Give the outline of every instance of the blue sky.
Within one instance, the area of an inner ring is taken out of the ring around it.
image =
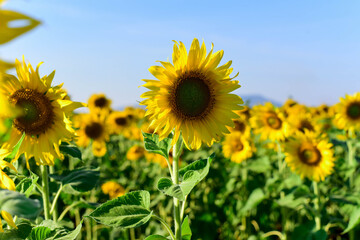
[[[240,95],[259,94],[283,103],[289,96],[302,103],[312,105],[336,103],[340,97],[360,90],[360,1],[307,0],[297,1],[278,1],[274,0],[244,1],[133,1],[107,0],[101,1],[83,0],[9,0],[3,8],[24,13],[42,21],[42,25],[12,42],[0,47],[0,57],[9,60],[23,56],[34,65],[43,60],[41,74],[47,74],[56,69],[55,83],[62,83],[75,101],[86,101],[91,94],[102,92],[112,98],[114,107],[136,105],[145,89],[137,87],[142,84],[141,79],[154,77],[147,71],[150,66],[157,65],[156,60],[171,60],[173,40],[183,41],[188,48],[194,37],[204,40],[207,45],[214,43],[216,50],[224,49],[223,63],[233,59],[234,72],[239,72],[238,80],[242,86],[236,93]]]

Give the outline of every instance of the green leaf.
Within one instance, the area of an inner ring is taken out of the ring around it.
[[[29,236],[28,237],[29,240],[44,240],[48,239],[53,235],[53,231],[50,228],[42,226],[37,226],[39,227],[34,227],[31,232]]]
[[[204,159],[198,160],[179,170],[179,175],[183,177],[186,173],[187,172],[191,170],[194,171],[198,172],[200,176],[198,181],[196,184],[202,180],[206,177],[209,171],[211,162],[212,162],[215,157],[215,153],[212,153],[208,159]]]
[[[303,197],[297,198],[295,198],[294,194],[288,194],[283,198],[276,201],[279,205],[283,207],[287,207],[293,209],[297,208],[299,205],[307,203],[306,202],[307,198]]]
[[[171,180],[167,178],[163,178],[159,179],[158,184],[158,189],[165,194],[178,199],[181,201],[185,201],[185,196],[188,195],[198,182],[201,177],[199,172],[190,170],[190,171],[185,172],[187,173],[183,176],[183,181],[179,184],[174,184]]]
[[[103,204],[93,211],[89,216],[99,223],[109,226],[117,228],[134,228],[142,225],[149,221],[152,215],[152,211],[149,210],[150,204],[150,196],[149,192],[141,190],[142,191],[135,191],[128,193],[125,195],[109,201]]]
[[[4,229],[4,233],[0,233],[0,240],[10,240],[8,239],[15,240],[22,240],[28,237],[32,229],[31,224],[29,221],[25,220],[20,222],[18,221],[16,222],[17,228],[18,229]]]
[[[358,225],[360,222],[360,208],[359,206],[356,210],[351,213],[349,223],[347,227],[342,233],[343,234],[347,233],[348,232]]]
[[[60,175],[51,174],[49,176],[57,181],[61,182],[64,186],[68,184],[75,190],[79,192],[85,192],[90,190],[94,188],[96,185],[98,181],[100,174],[99,170],[95,169],[92,169],[81,168],[70,171],[65,171]]]
[[[312,239],[317,240],[327,240],[328,237],[326,231],[322,229],[321,229],[317,231],[312,234]]]
[[[270,170],[271,168],[271,164],[268,157],[264,157],[257,159],[253,161],[250,161],[249,164],[247,164],[246,168],[251,171],[258,173],[264,173]]]
[[[70,145],[68,144],[63,142],[60,146],[60,151],[63,153],[65,153],[75,158],[77,158],[81,160],[82,160],[82,155],[81,151],[77,148],[78,147],[74,145]]]
[[[21,193],[25,194],[26,197],[29,197],[31,194],[33,190],[36,186],[36,184],[39,178],[38,176],[30,171],[30,177],[25,178],[20,181],[17,185],[15,190]]]
[[[7,156],[6,156],[5,160],[9,162],[14,159],[19,150],[20,147],[24,139],[26,134],[24,132],[22,136],[20,139],[14,147],[11,153],[12,154],[10,154]]]
[[[81,221],[79,225],[76,228],[76,229],[71,232],[68,233],[67,232],[65,236],[57,237],[56,237],[53,239],[60,240],[75,240],[81,231],[83,221]]]
[[[171,143],[173,136],[171,133],[167,138],[166,138],[161,141],[159,141],[159,136],[156,134],[151,134],[143,132],[142,132],[144,139],[144,143],[145,149],[149,152],[155,153],[159,154],[163,156],[167,159],[169,159],[169,152],[171,148]]]
[[[42,209],[41,206],[40,202],[36,199],[32,199],[26,198],[26,196],[17,192],[13,191],[5,190],[0,190],[0,210],[8,211],[11,215],[15,215],[29,219],[33,219],[37,217]]]
[[[189,225],[189,220],[187,215],[186,217],[183,221],[181,228],[181,230],[182,240],[191,240],[192,233],[191,229]]]
[[[167,240],[169,239],[160,235],[152,235],[147,237],[146,236],[145,240]]]
[[[265,195],[262,189],[260,188],[256,188],[258,189],[253,190],[248,199],[245,205],[241,210],[241,213],[244,214],[257,206],[265,197]]]

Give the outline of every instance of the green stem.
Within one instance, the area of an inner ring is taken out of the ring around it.
[[[284,164],[282,154],[281,146],[279,142],[277,141],[276,140],[277,148],[277,152],[278,164],[279,174],[282,180],[283,178],[284,180]],[[287,228],[287,210],[283,207],[281,207],[282,228],[283,233],[283,239],[287,239],[287,234],[286,236]],[[281,189],[280,195],[280,199],[284,199],[285,197],[285,192],[282,190]]]
[[[65,217],[66,213],[76,206],[81,204],[83,202],[79,201],[77,202],[76,202],[72,204],[65,208],[63,212],[61,214],[58,219],[58,221],[60,221]]]
[[[182,139],[180,136],[176,144],[174,145],[173,150],[173,183],[175,184],[179,184],[179,159],[182,152],[183,144]],[[173,199],[174,203],[174,214],[175,234],[175,240],[181,240],[181,214],[180,203],[179,199],[178,199],[174,197]]]
[[[182,203],[181,211],[180,218],[182,222],[183,218],[185,210],[186,203],[188,195],[187,196],[186,194],[185,199]]]
[[[54,212],[56,211],[57,213],[56,209],[57,201],[63,188],[63,186],[61,183],[58,191],[53,200],[53,202],[50,210],[50,214],[53,214],[53,218],[54,216]],[[56,221],[55,218],[54,221]],[[57,220],[57,217],[56,218]]]
[[[130,228],[132,229],[129,229],[130,233],[130,239],[132,240],[136,240],[135,233],[135,232],[134,228]]]
[[[351,192],[354,186],[354,179],[356,171],[356,165],[354,153],[355,153],[352,138],[352,133],[353,132],[349,131],[349,136],[351,138],[347,140],[346,145],[347,143],[348,153],[348,157],[347,159],[348,165],[350,168],[354,168],[349,177],[349,186]],[[354,240],[355,238],[355,233],[353,229],[349,232],[349,238],[350,240]]]
[[[321,229],[321,219],[319,215],[320,215],[320,211],[319,204],[320,200],[318,187],[318,183],[315,181],[313,181],[313,188],[315,196],[314,201],[314,207],[316,211],[315,220],[316,225],[316,229],[319,230]]]
[[[47,220],[51,218],[50,215],[50,207],[49,188],[49,183],[48,174],[48,170],[47,166],[43,165],[41,165],[42,181],[42,189],[43,189],[42,193],[44,209],[44,214],[45,220]]]
[[[161,218],[155,215],[152,215],[152,217],[161,222],[166,229],[170,235],[172,240],[175,240],[175,237],[169,225]]]

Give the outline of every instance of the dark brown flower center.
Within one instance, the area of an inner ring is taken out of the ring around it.
[[[314,131],[315,130],[313,124],[312,126],[311,122],[305,119],[301,121],[298,129],[302,132],[305,132],[305,128],[306,129],[310,131]]]
[[[206,116],[213,107],[214,103],[214,96],[213,91],[207,79],[203,74],[196,71],[192,71],[190,72],[186,72],[178,78],[174,87],[173,92],[170,93],[170,100],[173,110],[181,117],[187,119],[200,119]]]
[[[108,102],[106,98],[104,97],[99,97],[101,98],[97,98],[94,103],[96,107],[103,108],[107,106],[107,102]]]
[[[305,144],[299,147],[298,154],[299,158],[303,163],[311,166],[315,166],[319,164],[321,161],[321,157],[322,157],[320,152],[317,148],[317,147],[307,144]]]
[[[244,122],[243,121],[235,120],[234,122],[235,126],[234,128],[235,130],[240,132],[243,133],[245,132],[246,126]]]
[[[243,150],[244,148],[244,146],[240,140],[237,140],[232,143],[232,148],[234,152],[239,152]]]
[[[125,126],[127,123],[127,119],[124,117],[118,117],[115,119],[115,123],[119,126]]]
[[[274,129],[280,129],[282,126],[282,122],[280,118],[274,113],[270,113],[269,116],[266,117],[266,122],[268,126]]]
[[[26,133],[28,135],[38,135],[44,132],[50,128],[54,121],[54,114],[53,107],[50,100],[46,95],[46,93],[40,93],[35,90],[31,89],[19,89],[14,93],[10,96],[9,101],[22,111],[22,114],[13,121],[14,126],[19,130]]]
[[[360,102],[354,102],[352,103],[347,106],[347,111],[346,109],[347,116],[353,120],[359,120],[360,118]]]
[[[102,136],[102,134],[104,130],[103,125],[97,122],[91,122],[90,124],[86,125],[85,129],[85,133],[89,138],[93,139],[97,139]]]

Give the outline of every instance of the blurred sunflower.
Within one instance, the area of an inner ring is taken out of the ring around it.
[[[123,196],[126,192],[124,188],[121,185],[114,181],[109,181],[103,184],[102,184],[101,188],[103,193],[109,195],[110,199],[112,199]]]
[[[129,160],[137,160],[143,157],[144,157],[145,153],[145,151],[144,147],[137,145],[132,146],[127,152],[126,157]]]
[[[360,130],[360,92],[359,92],[352,95],[345,95],[345,98],[340,98],[340,102],[335,106],[337,111],[334,121],[336,126],[341,129],[350,130],[356,130],[354,131]]]
[[[225,140],[222,144],[223,148],[223,153],[226,158],[230,158],[231,161],[238,163],[240,163],[245,160],[251,157],[252,157],[253,153],[255,149],[252,143],[245,137],[240,132],[236,131],[238,132],[233,132],[226,136]]]
[[[289,126],[284,117],[283,113],[281,113],[279,109],[275,107],[269,102],[264,105],[253,106],[253,111],[251,119],[250,117],[250,122],[255,134],[260,134],[260,138],[263,140],[269,139],[273,141],[281,141],[285,139],[289,134]]]
[[[109,113],[111,110],[111,103],[112,101],[105,96],[105,95],[101,93],[99,94],[95,94],[91,95],[88,101],[88,106],[90,110],[90,111],[103,114]]]
[[[313,132],[320,130],[320,126],[315,122],[310,112],[291,112],[287,119],[294,132],[300,131],[301,132],[305,132],[305,130],[307,130]]]
[[[4,77],[6,79],[5,83],[0,86],[0,93],[4,94],[12,105],[19,109],[20,113],[13,121],[13,129],[11,132],[9,141],[4,143],[0,150],[0,160],[11,153],[13,148],[19,141],[24,133],[25,137],[14,159],[18,159],[20,155],[24,153],[28,169],[29,167],[28,160],[33,157],[38,165],[54,165],[54,158],[63,159],[63,156],[58,148],[62,141],[71,141],[74,136],[74,131],[69,117],[76,108],[83,107],[84,103],[73,102],[64,98],[64,93],[60,85],[51,87],[55,72],[52,72],[49,76],[39,77],[39,68],[41,63],[37,65],[36,72],[30,64],[26,65],[24,58],[22,64],[16,59],[16,69],[18,78],[12,75],[5,74]]]
[[[322,181],[332,172],[334,165],[334,154],[331,148],[333,145],[326,140],[317,138],[316,134],[305,130],[305,133],[299,133],[293,138],[289,139],[285,146],[285,160],[292,171],[298,174],[302,177],[306,177],[312,180],[318,181]]]
[[[15,185],[13,181],[6,173],[2,171],[5,167],[7,167],[17,172],[15,168],[12,164],[7,162],[3,160],[0,160],[0,188],[11,190],[15,190]],[[17,229],[17,227],[14,222],[12,216],[8,212],[4,211],[0,211],[2,218],[12,227]],[[0,232],[4,232],[2,226],[1,217],[0,220]]]
[[[14,118],[16,114],[15,108],[12,106],[10,104],[7,98],[1,93],[0,94],[0,110],[1,108],[0,117],[0,135],[6,132],[7,132],[8,128],[9,128],[6,123],[6,121],[10,118]],[[3,84],[0,80],[0,84],[2,85]]]
[[[101,157],[105,155],[107,150],[106,147],[106,143],[109,139],[109,133],[108,126],[104,123],[106,123],[106,115],[99,114],[93,113],[88,114],[82,114],[76,116],[76,121],[79,125],[79,129],[77,131],[78,138],[76,140],[77,144],[83,147],[87,147],[92,140],[92,146],[93,154],[98,157]]]
[[[234,128],[226,127],[228,128],[230,132],[238,131],[239,132],[244,136],[250,136],[250,133],[251,129],[250,124],[246,115],[241,113],[240,111],[235,112],[239,115],[239,118],[233,120],[235,126]]]
[[[131,120],[130,120],[125,112],[115,111],[113,112],[111,112],[107,120],[109,126],[110,132],[111,133],[116,134],[120,134],[125,130],[131,125]]]
[[[162,156],[158,154],[154,153],[150,153],[146,151],[145,152],[145,157],[148,162],[156,163],[160,165],[163,168],[167,168],[168,166],[166,159]],[[170,165],[172,162],[173,161],[170,161]]]
[[[195,38],[193,41],[188,54],[183,42],[175,42],[172,57],[173,63],[160,61],[162,66],[153,66],[148,70],[159,80],[153,80],[143,79],[146,83],[142,85],[150,90],[140,96],[147,99],[141,102],[141,105],[146,105],[147,111],[145,116],[148,116],[155,131],[163,139],[169,135],[175,128],[172,144],[176,144],[181,132],[185,145],[190,149],[198,149],[204,141],[209,147],[214,141],[218,141],[224,134],[229,132],[226,126],[234,127],[233,119],[238,117],[233,111],[243,109],[239,104],[244,103],[239,96],[229,93],[240,87],[238,82],[229,77],[233,69],[230,67],[232,62],[230,61],[223,65],[218,67],[223,55],[223,50],[213,53],[213,45],[208,55],[207,54],[204,42],[200,47],[199,41]]]

